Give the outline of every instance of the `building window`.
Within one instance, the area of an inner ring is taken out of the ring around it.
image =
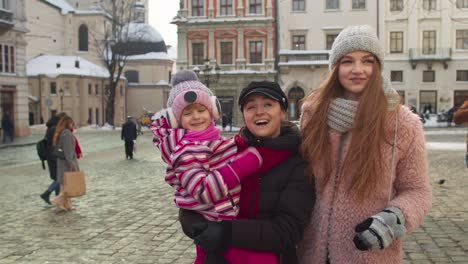
[[[56,87],[56,82],[50,82],[50,95],[56,95],[57,93],[57,88],[56,90],[57,85]]]
[[[326,9],[329,10],[334,10],[339,9],[339,0],[326,0]]]
[[[295,11],[305,11],[305,0],[292,0],[292,10]]]
[[[96,107],[95,116],[95,122],[97,125],[100,124],[99,119],[99,115],[100,117],[99,113],[99,109],[97,108]]]
[[[249,63],[253,64],[258,63],[262,63],[262,50],[263,48],[262,41],[250,41],[249,44]]]
[[[391,82],[403,82],[403,71],[391,71]]]
[[[79,45],[78,50],[81,51],[88,51],[88,29],[86,25],[81,25],[79,28],[78,39]]]
[[[435,71],[431,70],[427,70],[423,71],[423,82],[435,82]]]
[[[262,14],[262,0],[249,0],[249,14]]]
[[[468,0],[457,0],[457,8],[468,8]]]
[[[92,93],[92,85],[90,82],[88,85],[88,95],[91,95]]]
[[[120,96],[123,96],[124,94],[123,86],[121,84],[120,86]]]
[[[233,7],[232,0],[221,0],[220,3],[220,15],[224,16],[228,15],[232,15],[233,13]]]
[[[402,53],[403,51],[403,32],[390,32],[390,53]]]
[[[192,16],[204,16],[204,0],[192,0]]]
[[[92,122],[92,108],[88,108],[88,119],[87,122],[89,126]]]
[[[436,0],[423,0],[423,9],[428,11],[432,10],[436,10]]]
[[[402,11],[404,6],[403,4],[403,0],[390,0],[390,11]]]
[[[296,36],[292,36],[292,49],[295,50],[305,50],[305,36],[303,35],[294,35]]]
[[[331,50],[333,43],[335,39],[338,35],[339,34],[327,34],[326,37],[326,48],[327,50]]]
[[[9,0],[0,0],[0,8],[8,10],[10,9]]]
[[[366,0],[352,0],[352,9],[365,9],[366,7]]]
[[[192,65],[203,65],[204,61],[204,43],[192,43]]]
[[[13,46],[0,44],[0,72],[3,73],[15,73],[15,47]]]
[[[423,48],[422,53],[425,54],[435,54],[436,50],[436,31],[423,31]]]
[[[131,83],[139,83],[139,72],[135,70],[127,70],[124,75],[128,82]]]
[[[220,43],[221,55],[221,64],[233,64],[233,43],[231,42],[222,42]]]
[[[456,30],[456,48],[459,49],[468,49],[468,30]]]
[[[457,70],[456,81],[468,81],[468,70]]]
[[[100,91],[99,90],[99,86],[97,83],[95,86],[95,94],[98,95],[99,95]]]
[[[437,103],[437,91],[420,91],[420,112],[425,113],[433,113],[436,111]]]

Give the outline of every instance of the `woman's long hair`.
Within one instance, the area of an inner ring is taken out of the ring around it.
[[[65,116],[61,118],[55,128],[53,138],[53,145],[57,145],[59,137],[61,133],[64,129],[68,129],[73,122],[74,122],[72,118],[69,116]]]
[[[362,199],[369,195],[378,184],[381,167],[381,146],[386,137],[385,121],[388,114],[388,105],[386,97],[383,91],[382,83],[381,68],[379,63],[375,63],[372,75],[360,98],[352,129],[352,138],[342,169],[346,177],[352,177],[350,190],[356,193],[358,198]],[[313,166],[319,162],[323,162],[326,170],[323,186],[327,183],[331,176],[332,167],[337,164],[331,164],[330,156],[331,146],[328,136],[328,112],[331,101],[338,97],[343,97],[344,89],[338,79],[339,63],[332,71],[328,78],[321,84],[318,90],[313,92],[305,98],[305,102],[312,100],[315,104],[309,109],[304,109],[305,115],[309,119],[304,120],[305,127],[302,128],[303,142],[301,151],[304,158],[309,161],[308,174],[313,176]]]

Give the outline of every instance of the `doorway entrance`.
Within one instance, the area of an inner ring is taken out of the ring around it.
[[[301,99],[304,98],[305,94],[303,89],[297,86],[293,86],[295,87],[291,88],[288,94],[289,110],[289,120],[297,120],[300,118],[301,112]]]

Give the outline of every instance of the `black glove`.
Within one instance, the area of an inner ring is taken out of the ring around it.
[[[354,243],[357,248],[362,251],[374,249],[383,249],[391,245],[394,239],[401,237],[406,233],[405,222],[404,216],[400,209],[393,207],[389,207],[367,219],[356,226],[355,230],[356,234],[353,240]]]
[[[219,222],[211,222],[195,223],[192,225],[193,233],[195,237],[194,240],[196,244],[200,246],[208,252],[212,252],[214,251],[218,252],[222,251],[227,248],[231,241],[232,233],[232,221],[223,221]]]

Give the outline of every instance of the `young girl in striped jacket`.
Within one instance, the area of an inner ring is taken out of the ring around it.
[[[261,156],[255,148],[251,147],[238,154],[234,139],[226,139],[220,136],[220,131],[213,122],[219,118],[219,113],[217,101],[210,90],[200,82],[194,72],[185,70],[177,73],[172,80],[172,88],[168,100],[168,108],[157,113],[151,127],[154,144],[160,149],[162,159],[167,165],[165,181],[175,189],[175,196],[174,200],[177,207],[197,211],[206,219],[212,221],[230,220],[235,219],[239,211],[240,183],[242,178],[253,175],[261,165],[262,161]],[[219,253],[213,252],[213,254],[208,254],[207,258],[222,258]],[[197,245],[197,251],[202,250]],[[224,263],[222,259],[217,262]]]

